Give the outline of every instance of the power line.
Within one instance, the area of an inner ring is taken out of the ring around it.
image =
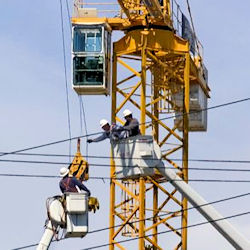
[[[200,226],[214,222],[220,221],[222,220],[231,219],[233,218],[242,216],[250,214],[250,211],[242,213],[241,213],[225,217],[224,217],[220,219],[207,221],[194,224],[185,227],[181,227],[175,230],[180,230],[186,228],[190,228]],[[159,235],[167,233],[172,232],[172,230],[166,230],[168,231],[157,232],[159,233],[146,235],[143,237],[137,237],[125,240],[116,241],[116,243],[122,243],[136,240],[142,238],[147,237],[151,237],[157,235]],[[96,249],[102,247],[104,247],[112,245],[113,244],[107,243],[105,244],[99,245],[82,249],[80,250],[85,250]]]
[[[94,133],[87,135],[73,137],[66,139],[56,141],[44,144],[43,144],[36,146],[29,147],[22,149],[10,152],[7,152],[0,155],[0,157],[3,156],[12,154],[16,154],[22,152],[30,150],[32,150],[40,148],[49,146],[61,143],[66,142],[70,140],[74,140],[79,138],[83,138],[87,136],[92,136],[97,135],[103,132],[96,132],[98,133]]]
[[[250,193],[246,193],[238,195],[229,197],[222,199],[207,203],[203,204],[203,205],[191,207],[180,211],[181,212],[186,210],[190,210],[201,207],[214,204],[223,202],[227,201],[244,197],[250,195]],[[88,232],[88,234],[100,232],[108,230],[112,228],[114,228],[122,226],[122,224],[111,227],[107,227],[95,230]],[[28,248],[34,246],[36,246],[40,243],[36,243],[34,244],[33,244],[25,246],[18,248],[13,249],[11,250],[23,249]],[[159,217],[165,216],[169,214],[171,214],[174,212],[167,212],[169,213],[165,213],[158,216]],[[142,220],[137,220],[139,221],[135,221],[131,222],[131,224],[140,222]],[[143,219],[144,220],[142,221],[151,219],[154,217],[150,217]],[[60,239],[63,240],[67,238],[65,238]],[[54,240],[52,242],[56,241],[58,240]]]
[[[66,97],[67,108],[68,124],[69,138],[71,138],[71,129],[70,112],[69,101],[68,84],[67,77],[66,60],[66,54],[64,32],[63,12],[62,5],[62,0],[59,0],[60,4],[60,11],[61,23],[62,41],[63,52],[64,70],[65,83]],[[71,140],[69,140],[69,155],[71,155]]]
[[[90,136],[101,134],[103,132],[98,132],[90,134],[81,136],[79,136],[70,138],[56,141],[45,144],[40,145],[31,147],[24,148],[24,149],[17,150],[10,152],[5,153],[0,155],[0,157],[6,155],[13,154],[26,151],[35,149],[47,146],[58,144],[63,142],[67,142],[67,141]],[[243,102],[248,101],[250,100],[250,96],[249,98],[246,98],[230,102],[214,106],[198,111],[197,112],[214,109],[222,107],[239,103]],[[176,117],[178,116],[171,116],[165,118],[159,119],[153,122],[155,122],[157,121],[171,119]],[[189,114],[194,112],[193,111],[189,113]],[[152,123],[150,122],[145,122],[148,123]],[[183,114],[179,115],[182,116]]]
[[[181,170],[186,169],[196,171],[210,171],[229,172],[250,172],[250,169],[234,168],[209,168],[193,167],[183,168],[177,169],[173,167],[168,167],[164,166],[166,167],[157,167],[160,168],[176,170]],[[71,162],[66,162],[46,161],[42,161],[22,160],[14,160],[4,159],[0,159],[0,162],[19,163],[38,164],[57,165],[69,165],[70,163]],[[110,164],[102,164],[94,163],[90,163],[88,164],[92,167],[103,167],[110,168]],[[130,168],[139,168],[143,166],[132,166],[116,165],[116,167],[125,168],[129,167]]]
[[[246,180],[230,179],[229,180],[223,179],[192,179],[184,180],[174,179],[176,180],[167,181],[170,183],[174,181],[179,181],[198,182],[205,182],[222,183],[250,183],[250,180]],[[28,174],[14,174],[4,173],[0,173],[0,177],[11,177],[36,178],[61,178],[60,176],[54,175],[46,175]],[[115,178],[98,176],[99,177],[89,177],[89,179],[104,180],[112,180],[110,179],[117,180],[123,180],[122,178],[114,177]]]
[[[232,163],[245,164],[249,164],[250,162],[250,160],[234,160],[216,159],[194,159],[192,158],[187,161],[192,162],[200,162],[219,163]],[[13,153],[4,152],[0,152],[0,157],[3,153],[4,154],[10,155],[9,154],[25,156],[33,156],[52,157],[69,157],[69,155],[67,154],[60,154],[42,153],[17,153],[13,152]],[[110,159],[110,156],[92,155],[88,155],[88,158],[105,159]],[[169,160],[176,161],[182,161],[182,159],[176,158],[169,158]],[[130,157],[125,157],[122,159],[140,159],[142,158]],[[83,157],[87,157],[87,155],[82,155]],[[112,157],[115,159],[121,157]],[[71,155],[71,157],[74,157],[76,155]],[[152,158],[148,158],[146,159],[150,159]]]

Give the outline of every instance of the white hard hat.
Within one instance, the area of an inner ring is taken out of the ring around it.
[[[102,119],[101,121],[100,119],[100,124],[101,128],[107,124],[109,123],[106,119]]]
[[[123,116],[125,117],[131,115],[132,113],[129,109],[125,109],[123,112]]]
[[[65,167],[62,167],[60,170],[60,175],[61,177],[65,177],[69,172],[69,169]]]

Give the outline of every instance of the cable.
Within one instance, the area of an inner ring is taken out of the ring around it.
[[[194,224],[184,227],[177,228],[176,230],[180,230],[186,228],[190,228],[200,226],[211,223],[223,220],[230,219],[237,217],[238,217],[250,214],[250,211],[242,213],[241,213],[225,217],[224,217],[220,219],[207,221]],[[137,237],[125,240],[116,241],[116,243],[122,243],[136,240],[142,238],[147,237],[151,237],[157,235],[159,235],[167,233],[172,232],[172,230],[166,230],[168,231],[157,232],[159,233],[146,235],[143,237]],[[99,245],[82,249],[80,250],[85,250],[96,249],[102,247],[104,247],[109,246],[114,244],[107,243],[105,244]]]
[[[204,204],[200,206],[191,207],[180,211],[191,210],[195,208],[201,207],[214,204],[223,202],[227,201],[244,197],[250,195],[250,193],[244,193],[239,195],[233,196],[218,200]],[[88,232],[88,234],[100,232],[111,229],[112,228],[120,227],[122,224],[111,227],[107,227]],[[23,249],[38,245],[38,243],[30,245],[29,245],[19,248],[11,249],[14,250],[19,249]],[[158,216],[159,217],[165,216],[174,212],[168,212],[170,213],[165,213]],[[131,224],[140,222],[142,220],[139,220],[137,221],[131,222]],[[154,218],[152,217],[149,217],[144,219],[143,220],[148,220]],[[64,238],[60,240],[63,240],[67,238]],[[53,240],[52,242],[56,241],[57,240]]]
[[[39,146],[34,146],[18,150],[10,152],[7,152],[0,155],[0,157],[3,156],[7,155],[14,154],[26,151],[40,148],[53,145],[69,141],[70,140],[74,140],[79,138],[83,138],[87,136],[92,136],[97,135],[103,132],[96,132],[98,133],[93,133],[88,135],[78,136],[66,139],[56,141],[44,144],[38,145]]]
[[[233,196],[218,200],[211,202],[206,203],[202,205],[198,206],[188,207],[190,208],[180,210],[180,212],[196,209],[200,207],[201,207],[205,206],[219,203],[227,201],[244,197],[250,195],[250,193],[244,193],[239,195]],[[108,230],[112,228],[114,228],[122,226],[122,224],[112,227],[108,227],[88,232],[89,233],[93,233]],[[173,212],[167,212],[169,213],[164,213],[158,216],[158,217],[162,218],[161,217],[171,214],[175,213]],[[144,222],[144,220],[149,220],[155,217],[153,216],[143,219]],[[140,222],[142,220],[139,220],[131,222],[131,224]]]
[[[230,179],[232,180],[218,179],[194,179],[184,180],[174,179],[176,180],[167,181],[170,183],[174,181],[179,181],[198,182],[205,182],[222,183],[250,183],[250,180],[238,180]],[[13,177],[36,178],[60,178],[60,176],[54,175],[44,175],[26,174],[16,174],[0,173],[0,177]],[[121,178],[116,178],[104,177],[100,176],[98,177],[89,177],[89,179],[104,180],[112,180],[110,179],[117,180],[124,180]]]
[[[82,112],[81,120],[83,118],[84,125],[85,129],[85,134],[88,135],[87,127],[87,123],[85,111],[84,107],[83,100],[82,96],[79,96],[80,100],[80,109]],[[88,144],[87,142],[88,136],[85,137],[86,141],[86,159],[88,162]]]
[[[232,163],[245,164],[245,163],[249,164],[250,162],[250,160],[227,160],[221,159],[223,160],[213,159],[192,159],[192,158],[187,161],[192,162],[200,162],[219,163]],[[2,154],[9,154],[25,156],[34,156],[53,157],[67,157],[70,155],[66,154],[57,154],[39,153],[14,153],[16,152],[10,153],[4,152],[0,152],[0,156]],[[110,156],[92,155],[88,155],[89,158],[106,159],[110,159]],[[177,161],[182,161],[182,159],[175,158],[171,158],[168,160]],[[142,158],[130,157],[125,157],[122,159],[140,159]],[[74,157],[76,155],[71,155],[71,157]],[[87,157],[86,155],[82,155],[83,157]],[[115,159],[119,157],[113,157]],[[148,158],[146,159],[150,159],[152,158]],[[84,134],[83,138],[85,136]]]
[[[69,28],[71,36],[72,36],[71,22],[69,9],[69,5],[68,0],[65,0],[66,6],[67,8],[67,12],[69,24]]]
[[[45,144],[40,145],[38,146],[30,147],[14,151],[6,153],[0,155],[0,157],[6,155],[13,154],[26,151],[35,149],[39,148],[56,144],[64,142],[71,140],[72,140],[89,136],[97,135],[103,133],[101,132],[96,132],[98,133],[94,133],[82,136],[79,136],[67,139],[57,141]],[[250,100],[250,96],[249,98],[246,98],[238,100],[235,101],[222,104],[210,107],[206,109],[200,110],[202,111],[214,109],[222,107],[239,103],[243,102],[248,101]],[[177,116],[170,116],[172,117],[168,117],[156,120],[157,121],[169,119],[176,117]],[[201,111],[196,111],[199,112]],[[180,115],[181,116],[184,114]],[[150,122],[145,122],[148,123]]]
[[[60,10],[61,22],[62,40],[63,53],[64,67],[65,86],[66,94],[67,110],[68,122],[69,138],[71,138],[71,127],[70,114],[69,99],[68,86],[67,77],[66,60],[66,54],[64,32],[63,12],[62,5],[62,0],[59,0],[60,4]],[[69,140],[69,154],[70,156],[71,154],[71,140]],[[70,157],[69,155],[69,159],[70,160],[71,160]]]
[[[20,163],[37,164],[59,165],[68,165],[71,163],[67,162],[59,162],[51,161],[53,162],[45,161],[35,161],[17,160],[13,160],[3,159],[5,160],[0,159],[0,162]],[[211,171],[230,172],[250,172],[250,169],[243,169],[227,168],[229,169],[221,168],[205,168],[193,167],[189,167],[187,168],[188,170],[203,171]],[[110,168],[110,165],[108,164],[101,164],[89,163],[90,166],[95,167],[105,167]],[[141,166],[130,166],[116,165],[116,167],[125,168],[127,167],[132,168],[138,168]],[[157,167],[167,169],[177,170],[176,168],[172,167]],[[185,167],[178,170],[181,170],[186,169]]]

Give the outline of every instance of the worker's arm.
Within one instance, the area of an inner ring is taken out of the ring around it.
[[[108,135],[105,131],[104,133],[103,133],[99,136],[93,139],[88,139],[87,142],[89,143],[93,142],[97,142],[102,141],[110,137]]]
[[[83,185],[80,181],[75,178],[72,179],[75,186],[77,186],[82,190],[86,191],[88,194],[89,197],[91,194],[90,192],[85,185]]]

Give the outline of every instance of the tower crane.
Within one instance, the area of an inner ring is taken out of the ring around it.
[[[208,72],[203,61],[203,48],[188,19],[184,14],[175,0],[114,0],[94,2],[95,1],[75,0],[73,9],[72,24],[72,87],[80,95],[111,95],[111,123],[122,122],[121,110],[128,106],[135,108],[140,116],[140,125],[141,135],[111,142],[110,177],[110,210],[109,249],[127,249],[119,241],[125,237],[134,237],[137,241],[139,250],[150,249],[187,249],[188,207],[188,200],[236,249],[250,249],[250,242],[234,229],[211,205],[204,206],[205,200],[193,189],[188,185],[188,145],[189,131],[207,131],[207,101],[210,96],[210,89],[208,85]],[[122,32],[123,36],[112,44],[112,34],[117,31]],[[160,233],[162,228],[172,231],[170,240]],[[82,196],[81,201],[85,208],[87,200]],[[56,206],[62,213],[65,209]],[[174,160],[181,157],[181,163]],[[81,237],[86,234],[87,230],[82,232]],[[79,209],[80,202],[74,209]],[[51,230],[51,223],[46,229]],[[56,226],[60,227],[60,223],[56,222]],[[81,214],[87,213],[86,208]],[[65,201],[71,203],[71,198]],[[69,215],[71,210],[66,210]]]

